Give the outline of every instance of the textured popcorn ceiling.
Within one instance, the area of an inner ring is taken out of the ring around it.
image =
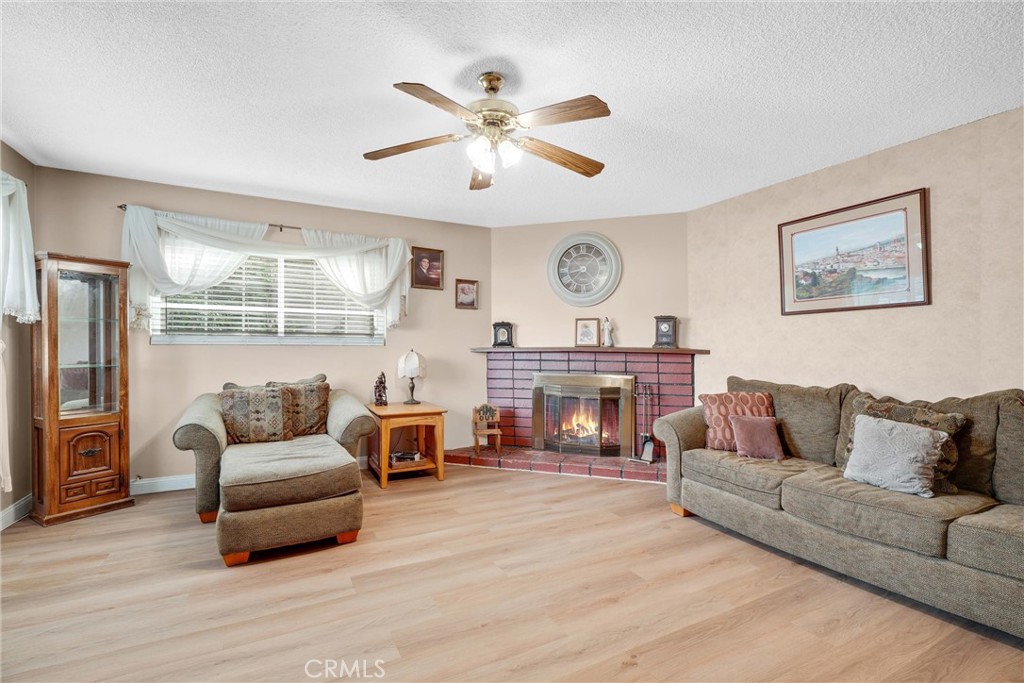
[[[689,210],[1022,105],[1022,2],[990,3],[401,3],[22,3],[2,2],[2,137],[38,165],[187,186],[493,227]],[[494,188],[470,193],[465,141],[372,162],[361,158],[364,151],[462,130],[459,120],[391,87],[398,81],[422,82],[462,104],[483,96],[475,77],[485,70],[499,70],[508,78],[502,95],[526,110],[592,93],[607,101],[613,114],[607,118],[536,129],[529,134],[605,162],[605,172],[590,180],[528,154],[516,168],[497,171]]]

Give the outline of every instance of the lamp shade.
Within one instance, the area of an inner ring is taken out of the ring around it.
[[[424,377],[426,368],[424,358],[413,349],[401,356],[398,362],[398,378],[413,378]]]

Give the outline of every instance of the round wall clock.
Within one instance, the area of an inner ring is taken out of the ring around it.
[[[593,306],[607,299],[615,291],[621,276],[621,260],[618,250],[608,239],[598,233],[584,232],[570,235],[560,241],[551,252],[548,261],[547,273],[550,285],[556,294],[566,302],[574,306],[583,307]]]

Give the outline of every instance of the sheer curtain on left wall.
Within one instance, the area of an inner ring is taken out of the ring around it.
[[[24,182],[3,171],[0,180],[0,213],[2,213],[0,241],[0,298],[3,314],[13,316],[18,323],[30,324],[40,319],[40,306],[36,287],[33,240],[28,208],[27,187]],[[13,484],[11,474],[10,449],[10,434],[8,420],[6,373],[3,358],[6,344],[0,339],[0,487],[5,492],[12,492]]]

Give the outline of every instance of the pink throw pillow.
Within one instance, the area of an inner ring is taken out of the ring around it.
[[[754,458],[776,460],[784,460],[784,455],[777,430],[777,420],[773,417],[760,417],[732,415],[729,419],[733,429],[739,455]]]
[[[698,398],[702,402],[704,419],[708,427],[706,435],[707,448],[719,450],[736,451],[736,443],[729,417],[735,415],[770,417],[775,415],[771,393],[765,392],[729,392],[716,394],[701,394]]]

